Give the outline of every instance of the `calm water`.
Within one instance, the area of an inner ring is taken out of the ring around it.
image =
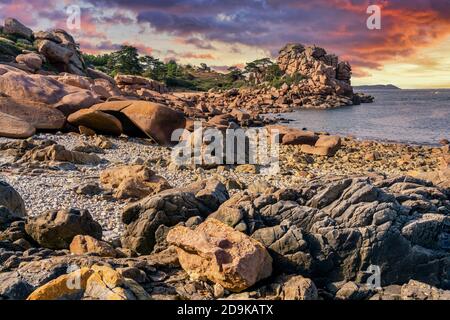
[[[364,90],[365,93],[375,96],[375,103],[330,110],[303,110],[280,115],[286,118],[294,120],[288,125],[300,128],[316,131],[326,131],[334,134],[351,135],[357,138],[364,139],[420,144],[438,144],[439,140],[445,138],[450,140],[450,89],[435,89],[433,90]]]

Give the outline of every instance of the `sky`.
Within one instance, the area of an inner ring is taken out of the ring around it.
[[[74,36],[83,52],[96,54],[115,51],[124,43],[138,48],[141,54],[147,54],[165,60],[174,59],[180,63],[198,65],[203,62],[221,71],[230,66],[243,67],[246,62],[265,57],[277,58],[278,50],[287,43],[296,42],[324,47],[328,51],[351,63],[353,71],[352,83],[356,85],[377,84],[394,84],[404,88],[450,88],[450,0],[381,0],[377,1],[355,0],[138,0],[0,0],[0,22],[7,17],[14,17],[35,31],[56,28],[66,29]],[[378,5],[381,10],[381,29],[370,30],[365,23],[370,16],[367,12],[368,5]],[[70,6],[80,7],[80,28],[68,30],[67,21],[72,22],[67,11]]]

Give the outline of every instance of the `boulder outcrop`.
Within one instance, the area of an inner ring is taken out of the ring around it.
[[[170,189],[144,199],[125,208],[122,214],[122,221],[126,226],[122,239],[123,246],[132,250],[140,254],[146,254],[151,253],[154,248],[157,241],[155,233],[160,226],[173,226],[180,222],[187,221],[188,218],[197,216],[206,217],[217,209],[222,203],[228,199],[229,195],[224,185],[216,180],[208,180],[201,182],[195,183],[184,188]]]
[[[88,235],[100,240],[102,236],[102,227],[95,221],[87,210],[83,210],[69,209],[71,210],[50,211],[36,217],[29,217],[26,226],[27,233],[38,243],[45,248],[56,249],[68,249],[73,240],[74,237],[78,235]]]
[[[262,279],[269,277],[272,272],[272,259],[264,247],[257,241],[215,219],[211,218],[201,224],[194,230],[182,226],[176,227],[169,231],[167,238],[168,243],[176,246],[180,263],[184,270],[193,278],[209,280],[219,284],[224,288],[234,292],[239,292],[246,289]]]

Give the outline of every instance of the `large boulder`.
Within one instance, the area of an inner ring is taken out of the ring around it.
[[[166,190],[158,194],[147,197],[136,203],[130,205],[125,208],[122,214],[122,221],[126,227],[122,237],[122,245],[140,254],[147,254],[151,253],[155,246],[157,240],[155,233],[160,226],[165,226],[170,227],[196,216],[206,217],[211,213],[217,210],[219,206],[229,198],[228,192],[223,184],[215,180],[207,180],[192,184],[183,188],[173,189]]]
[[[0,112],[0,136],[4,137],[13,138],[26,138],[30,137],[34,135],[36,130],[34,126],[23,120],[17,117],[10,115],[6,113]]]
[[[8,97],[0,97],[0,112],[8,114],[27,122],[31,126],[37,129],[61,129],[64,125],[66,120],[64,114],[60,111],[49,106],[49,105],[39,102],[21,99],[17,99]]]
[[[0,65],[0,92],[15,99],[43,103],[59,109],[67,115],[78,110],[92,106],[100,101],[97,95],[89,90],[83,89],[72,85],[68,85],[58,81],[58,77],[36,74],[28,74],[16,68],[4,65]]]
[[[66,120],[73,125],[78,126],[84,126],[94,130],[95,132],[104,134],[108,134],[118,136],[122,134],[123,130],[121,122],[115,117],[111,115],[104,112],[90,109],[82,109],[70,115]]]
[[[53,62],[68,64],[73,53],[72,51],[52,41],[48,40],[40,40],[38,46],[38,51],[42,54],[48,59]]]
[[[26,212],[25,205],[23,200],[19,193],[11,186],[7,183],[3,181],[0,181],[0,206],[6,207],[14,217],[26,217]]]
[[[35,53],[28,53],[24,54],[21,54],[16,57],[16,61],[25,65],[31,69],[35,71],[40,69],[42,65],[43,62],[41,56]]]
[[[135,126],[158,143],[162,145],[170,145],[174,143],[171,140],[172,133],[177,129],[183,129],[185,126],[186,120],[183,114],[168,107],[161,104],[143,101],[132,101],[115,101],[98,104],[91,107],[92,109],[109,113],[117,116],[117,113],[121,113],[122,117],[120,120],[124,121],[123,116]],[[124,124],[124,131],[125,127],[130,124]]]
[[[87,210],[83,210],[69,209],[71,210],[50,211],[36,217],[29,217],[25,228],[28,234],[38,243],[45,248],[56,249],[69,249],[71,243],[74,237],[78,235],[88,235],[100,240],[102,236],[102,229],[100,224],[93,220],[90,214]]]
[[[193,278],[212,281],[219,284],[226,289],[235,292],[243,291],[260,280],[269,277],[272,272],[272,259],[262,244],[240,232],[215,219],[211,218],[200,224],[194,231],[186,227],[178,226],[169,231],[166,240],[177,248],[178,258],[183,269]]]
[[[26,39],[30,39],[33,35],[33,31],[29,28],[27,27],[17,20],[9,17],[5,19],[3,29],[3,33],[17,36],[22,37]]]
[[[148,167],[141,165],[132,165],[130,166],[121,166],[105,170],[100,175],[100,180],[104,188],[113,189],[115,197],[120,199],[133,198],[141,199],[149,195],[152,195],[171,188],[170,184],[164,178],[157,175]]]

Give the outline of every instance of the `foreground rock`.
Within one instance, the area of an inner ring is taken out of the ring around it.
[[[136,135],[136,127],[143,133],[152,138],[161,145],[172,145],[171,137],[173,132],[177,129],[184,129],[186,120],[183,114],[163,105],[144,101],[114,101],[99,104],[92,107],[93,110],[109,113],[119,118],[122,122],[124,128],[124,132],[132,135]]]
[[[169,232],[167,236],[167,241],[171,244],[176,246],[180,263],[183,268],[192,278],[203,279],[208,279],[233,292],[239,292],[246,289],[262,279],[269,277],[272,272],[272,259],[265,249],[260,243],[237,231],[217,220],[211,218],[199,225],[194,231],[185,227],[176,227]]]
[[[88,235],[100,240],[102,236],[102,228],[97,222],[93,220],[90,214],[87,210],[78,210],[72,209],[70,210],[50,211],[37,217],[29,217],[26,226],[26,231],[33,239],[43,247],[53,249],[68,249],[75,236],[80,235]]]
[[[94,265],[90,268],[83,268],[69,274],[63,275],[49,282],[35,290],[27,299],[28,300],[86,300],[148,300],[149,296],[141,286],[132,279],[125,278],[116,271],[110,267]]]
[[[409,282],[401,286],[397,285],[385,287],[381,292],[374,295],[370,300],[450,300],[450,291],[436,288],[425,283],[413,280],[410,280]]]
[[[275,269],[284,272],[298,272],[322,283],[340,281],[364,283],[368,276],[367,269],[369,265],[378,265],[383,272],[382,285],[405,282],[412,278],[444,288],[449,282],[448,274],[440,271],[449,267],[448,241],[449,233],[448,229],[450,206],[448,196],[445,192],[422,180],[404,177],[381,181],[375,184],[364,178],[322,180],[313,181],[298,191],[290,190],[280,191],[275,194],[235,195],[231,203],[227,202],[218,210],[221,214],[214,217],[250,234],[268,248],[272,255]]]
[[[229,196],[225,186],[220,182],[213,180],[198,182],[184,188],[166,190],[158,194],[145,198],[139,202],[130,205],[126,207],[122,215],[122,222],[127,226],[122,237],[122,245],[140,254],[148,254],[152,252],[158,240],[156,235],[158,228],[161,228],[173,226],[180,222],[187,221],[189,218],[198,216],[204,218],[217,209]]]

